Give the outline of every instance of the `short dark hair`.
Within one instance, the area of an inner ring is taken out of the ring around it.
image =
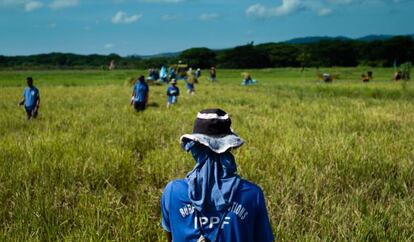
[[[28,85],[31,86],[33,85],[33,78],[31,77],[27,77],[26,80]]]

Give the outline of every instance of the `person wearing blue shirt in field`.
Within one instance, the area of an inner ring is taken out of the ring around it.
[[[167,88],[167,108],[168,108],[172,105],[176,104],[178,100],[178,97],[180,93],[179,88],[176,86],[177,82],[175,79],[173,79],[170,81],[171,85]]]
[[[136,111],[140,111],[144,110],[148,101],[148,97],[149,89],[148,85],[145,81],[145,77],[144,76],[140,76],[134,86],[131,100],[131,104],[132,106],[133,104]]]
[[[168,71],[166,67],[164,66],[162,66],[160,70],[159,75],[161,82],[168,82]]]
[[[176,79],[177,76],[174,68],[172,67],[171,67],[169,72],[169,76],[170,80],[175,79]]]
[[[33,81],[32,77],[27,77],[26,82],[27,80],[27,86],[24,90],[23,94],[23,98],[19,104],[20,105],[24,105],[27,115],[27,119],[29,120],[37,117],[39,108],[40,106],[40,94],[38,89],[33,85]]]
[[[191,154],[196,163],[192,171],[188,173],[185,179],[180,179],[169,182],[163,192],[161,199],[162,227],[166,232],[167,240],[177,242],[199,242],[203,241],[220,242],[269,242],[274,241],[273,234],[266,207],[263,193],[260,187],[242,178],[236,174],[237,166],[230,150],[239,147],[245,142],[231,130],[231,120],[226,112],[220,109],[207,109],[198,113],[194,126],[193,133],[184,135],[180,139],[183,149]]]

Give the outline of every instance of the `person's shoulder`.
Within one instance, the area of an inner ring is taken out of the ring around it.
[[[256,206],[261,207],[264,203],[264,194],[262,188],[256,184],[253,183],[242,179],[240,183],[239,196],[243,198],[243,200],[253,202]]]
[[[258,194],[264,193],[263,192],[261,188],[261,187],[256,184],[244,179],[241,179],[240,184],[240,190],[243,192],[248,192]]]
[[[185,179],[176,179],[171,181],[166,185],[166,186],[164,190],[173,190],[177,191],[180,190],[185,189],[189,186],[188,185]]]

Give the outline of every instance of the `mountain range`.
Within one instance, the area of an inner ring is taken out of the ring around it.
[[[368,35],[358,38],[351,38],[343,36],[338,36],[334,37],[328,36],[314,36],[306,37],[294,38],[286,41],[282,41],[279,43],[298,44],[307,44],[316,43],[321,41],[334,40],[348,40],[363,41],[368,42],[382,40],[387,40],[397,36],[402,36],[400,35]],[[153,55],[149,55],[141,56],[140,57],[144,59],[157,58],[157,57],[161,58],[176,57],[180,55],[182,51],[177,51],[179,52],[174,52],[162,53]],[[409,34],[411,35],[402,35],[405,36],[411,36],[414,40],[414,34]]]
[[[330,37],[328,36],[317,36],[309,37],[297,38],[291,39],[287,41],[284,41],[284,43],[297,44],[305,44],[316,43],[321,41],[332,40],[347,40],[364,41],[371,42],[369,41],[387,40],[397,36],[398,35],[369,35],[358,38],[351,38],[343,36]],[[410,36],[414,39],[414,34],[410,34],[412,35],[403,35],[406,36]]]

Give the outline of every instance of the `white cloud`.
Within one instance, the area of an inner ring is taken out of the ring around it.
[[[326,16],[331,14],[332,13],[332,9],[328,8],[322,8],[317,11],[318,16]]]
[[[115,45],[111,43],[108,43],[104,45],[104,49],[111,49],[115,47]]]
[[[280,6],[271,8],[267,7],[264,6],[260,4],[256,4],[251,6],[246,9],[246,15],[252,17],[263,18],[288,15],[296,12],[299,11],[305,7],[302,1],[300,0],[282,0],[282,4]]]
[[[79,1],[77,0],[55,0],[48,6],[52,9],[61,9],[70,7],[74,7],[78,5],[79,3]]]
[[[266,18],[283,16],[290,15],[297,13],[301,11],[307,11],[312,12],[320,16],[326,16],[331,14],[337,9],[346,6],[351,6],[357,4],[376,4],[380,2],[391,4],[397,4],[409,0],[282,0],[281,5],[273,7],[265,6],[259,3],[252,5],[247,8],[245,12],[248,17],[259,18]]]
[[[43,7],[45,5],[41,2],[35,1],[30,1],[25,3],[24,8],[26,12],[30,12]]]
[[[22,4],[26,2],[25,0],[0,0],[0,6],[6,7],[9,6],[18,5]]]
[[[200,20],[204,21],[208,21],[213,20],[218,18],[220,16],[216,13],[204,13],[200,15],[199,18]]]
[[[112,23],[117,24],[129,24],[135,22],[137,22],[142,16],[142,14],[132,15],[129,16],[128,14],[122,11],[120,11],[116,13],[115,16],[112,17]]]

